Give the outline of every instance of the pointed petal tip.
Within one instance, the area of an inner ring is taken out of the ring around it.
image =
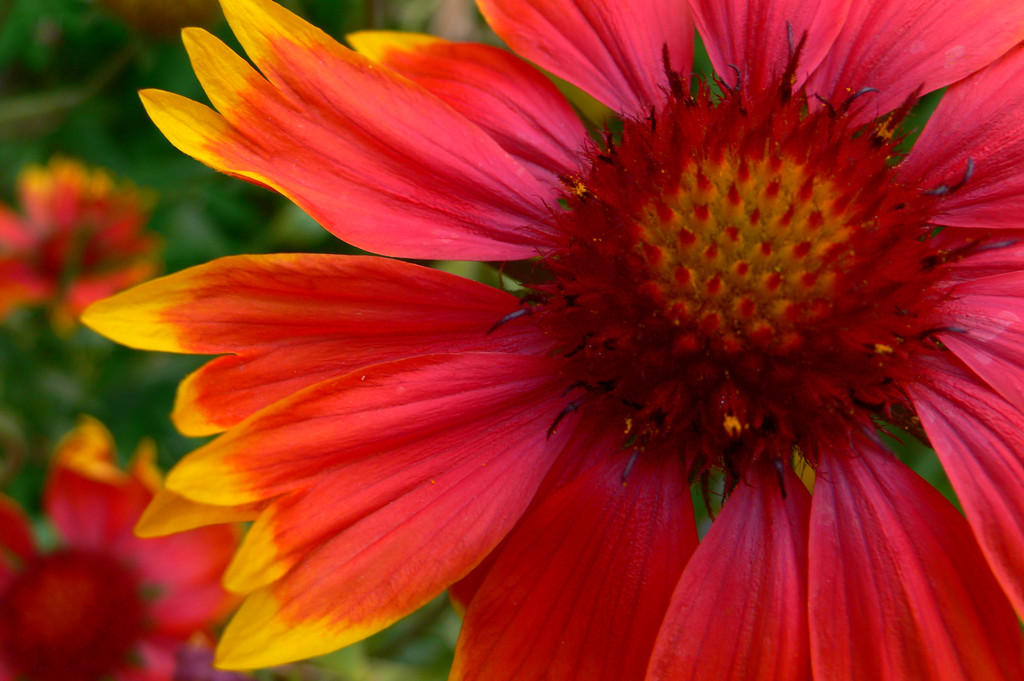
[[[413,51],[421,47],[445,41],[432,35],[398,31],[363,30],[347,34],[346,40],[352,48],[361,54],[374,61],[382,61],[391,50],[408,51]]]
[[[179,340],[173,326],[162,321],[160,313],[164,305],[155,298],[165,278],[160,278],[93,303],[83,312],[80,319],[84,325],[100,335],[131,348],[169,352],[187,352]]]
[[[286,616],[282,607],[267,588],[251,594],[243,603],[224,631],[215,653],[215,666],[222,669],[245,670],[279,665],[329,653],[363,639],[381,629],[386,623],[376,628],[349,628],[323,620],[306,620]]]

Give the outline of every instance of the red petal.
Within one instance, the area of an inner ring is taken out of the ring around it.
[[[647,116],[651,106],[662,104],[668,85],[662,51],[667,49],[673,70],[683,71],[684,83],[688,78],[692,57],[693,25],[687,3],[658,0],[589,0],[478,0],[477,4],[496,33],[516,52],[554,74],[578,86],[617,111],[633,116]]]
[[[944,198],[939,205],[939,213],[933,219],[937,224],[981,228],[1024,228],[1024,144],[1024,116],[1020,104],[1024,95],[1024,45],[1020,45],[988,68],[950,87],[939,104],[900,170],[900,176],[907,182],[920,183],[926,190],[942,186],[952,187],[962,182],[968,170],[968,163],[973,163],[973,171],[965,184]]]
[[[537,70],[507,51],[481,44],[453,43],[421,35],[381,31],[368,31],[349,35],[348,40],[357,50],[417,83],[450,105],[484,130],[515,158],[528,167],[545,184],[559,187],[560,177],[579,171],[578,153],[587,139],[587,133],[578,116],[554,85]]]
[[[809,558],[811,650],[815,681],[902,681],[909,679],[975,680],[1024,678],[1024,644],[1016,617],[992,574],[965,520],[944,497],[865,435],[853,433],[852,442],[822,458],[812,503]]]
[[[536,505],[513,531],[468,609],[451,676],[452,680],[527,681],[546,679],[628,681],[642,679],[661,618],[679,575],[697,540],[688,486],[678,458],[667,456],[646,457],[642,452],[626,474],[631,453],[620,449],[621,434],[613,431],[606,436],[596,464]]]
[[[808,81],[809,90],[839,104],[853,93],[869,86],[878,91],[860,96],[854,107],[860,119],[866,121],[895,109],[919,87],[928,92],[949,85],[990,64],[1024,38],[1024,4],[1002,0],[931,0],[927,2],[895,2],[891,0],[859,0],[852,3],[845,23],[830,52]]]
[[[810,497],[802,482],[790,469],[786,472],[784,498],[772,469],[755,481],[738,485],[687,566],[673,596],[654,651],[646,681],[673,681],[677,679],[794,681],[811,679],[807,614],[807,540]]]
[[[750,94],[777,85],[790,59],[795,43],[807,36],[798,63],[796,88],[800,86],[805,78],[824,58],[843,25],[851,0],[783,0],[691,0],[695,22],[717,73],[731,83],[733,78],[738,78],[740,86]]]
[[[956,330],[937,334],[938,338],[976,373],[1018,409],[1024,409],[1024,271],[967,281],[958,285],[943,306],[948,325]]]
[[[550,471],[540,486],[531,507],[535,507],[545,499],[554,491],[568,484],[584,473],[589,467],[601,462],[617,450],[609,447],[618,439],[608,433],[605,420],[598,414],[582,415],[579,424],[575,427],[568,443],[552,466]],[[466,610],[472,598],[483,582],[500,552],[500,546],[469,574],[450,588],[450,595],[457,609]]]
[[[521,304],[514,296],[463,278],[403,262],[371,257],[290,254],[225,258],[153,281],[91,307],[82,320],[93,329],[129,346],[155,350],[234,355],[215,359],[190,377],[180,386],[174,417],[178,426],[189,435],[203,435],[228,429],[265,406],[327,378],[336,377],[363,366],[416,355],[483,350],[506,351],[529,346],[538,335],[530,325],[508,324],[490,334],[487,330]]]
[[[978,248],[961,259],[946,264],[952,281],[969,281],[986,277],[1019,272],[1024,268],[1024,232],[1016,230],[999,232],[1000,240],[986,242],[984,248]],[[966,247],[987,235],[974,229],[947,227],[934,236],[931,242],[938,249],[952,250]]]
[[[2,587],[4,577],[12,570],[35,554],[34,542],[28,517],[20,506],[8,497],[0,495],[0,587]]]
[[[1024,616],[1024,526],[1021,522],[1024,514],[1024,417],[1019,410],[1005,401],[964,370],[936,362],[928,367],[928,381],[908,388],[923,425],[964,508],[965,513],[993,570],[1013,603],[1019,615]]]

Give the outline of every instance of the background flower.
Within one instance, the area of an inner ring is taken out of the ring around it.
[[[144,230],[152,199],[129,184],[117,185],[105,170],[87,168],[79,162],[55,157],[47,166],[31,166],[23,170],[19,178],[20,213],[0,204],[0,319],[18,305],[45,304],[50,306],[56,324],[66,329],[89,304],[148,278],[156,271],[156,237]]]
[[[208,631],[234,602],[218,583],[238,540],[235,528],[225,525],[158,540],[141,540],[131,531],[160,481],[151,443],[140,446],[127,473],[116,466],[111,436],[99,422],[85,417],[78,428],[60,443],[45,492],[45,510],[56,534],[51,547],[36,544],[27,516],[8,497],[0,499],[0,678],[33,681],[96,681],[105,677],[121,681],[172,681],[178,648],[195,633]]]

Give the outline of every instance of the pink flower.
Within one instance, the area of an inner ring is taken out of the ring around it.
[[[217,111],[164,91],[143,93],[150,115],[177,147],[220,170],[278,190],[355,246],[393,257],[498,261],[522,281],[521,296],[385,257],[297,255],[231,257],[152,282],[91,307],[86,323],[122,343],[155,350],[223,355],[184,380],[173,417],[186,434],[224,434],[190,454],[169,475],[165,494],[181,496],[150,511],[143,525],[152,534],[241,517],[255,520],[225,580],[247,598],[220,641],[220,662],[231,667],[261,666],[325,652],[376,632],[449,588],[467,611],[451,678],[461,680],[889,679],[1024,679],[1024,650],[1017,614],[1024,613],[1024,246],[1024,47],[1024,4],[1009,1],[783,0],[478,0],[491,26],[517,54],[590,93],[619,115],[597,142],[548,79],[512,54],[495,48],[385,32],[355,34],[352,52],[268,0],[223,0],[226,17],[259,72],[208,32],[184,34],[194,67]],[[886,449],[886,424],[898,424],[932,443],[963,505],[966,517]],[[899,125],[920,92],[950,88],[905,159]],[[718,72],[717,90],[688,87],[694,23]],[[690,483],[708,505],[727,497],[709,532],[698,543]]]
[[[49,681],[171,681],[175,671],[175,657],[180,646],[194,633],[208,630],[234,603],[218,582],[236,546],[237,533],[232,525],[202,529],[172,537],[143,540],[134,536],[131,530],[159,484],[151,446],[141,447],[129,473],[115,467],[111,437],[99,422],[85,418],[79,427],[61,442],[44,495],[45,512],[58,534],[58,545],[49,551],[35,545],[27,517],[13,501],[0,495],[0,680]]]

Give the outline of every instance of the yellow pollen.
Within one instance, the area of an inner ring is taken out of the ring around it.
[[[723,423],[723,427],[729,436],[734,438],[739,436],[742,433],[743,425],[735,415],[731,414],[727,414],[724,419]]]
[[[830,179],[817,176],[800,163],[777,155],[755,160],[730,156],[696,162],[691,172],[683,173],[678,191],[647,208],[639,224],[638,251],[644,256],[651,278],[677,326],[684,321],[677,311],[692,310],[691,318],[704,332],[713,331],[721,335],[721,348],[729,352],[774,344],[777,350],[785,337],[787,350],[798,349],[800,329],[826,315],[845,264],[858,256],[846,244],[861,226],[844,211],[845,203],[836,199],[843,195]]]
[[[883,344],[878,343],[880,344],[875,344],[873,348],[875,353],[881,355],[890,355],[894,353],[894,349],[891,345]]]

